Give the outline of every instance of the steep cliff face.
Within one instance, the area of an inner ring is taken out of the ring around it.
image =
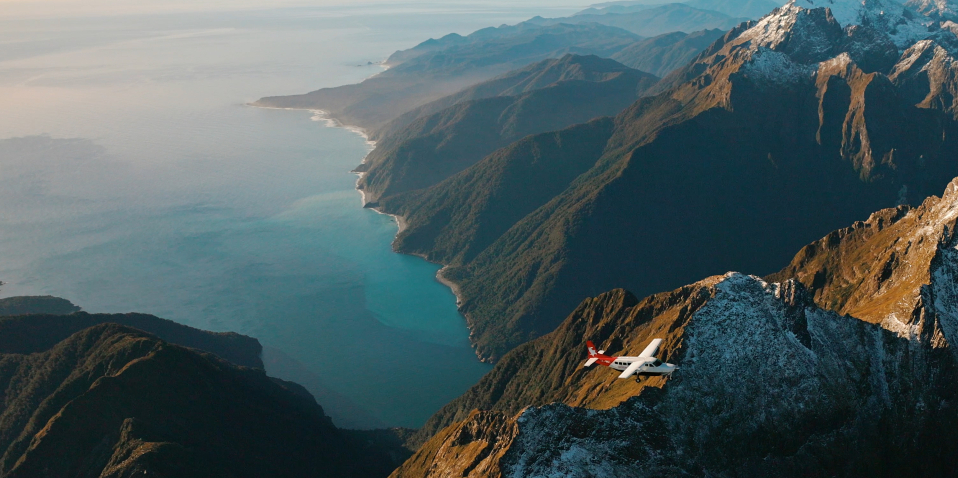
[[[234,366],[213,356],[172,345],[139,331],[114,324],[102,324],[79,331],[48,350],[27,355],[0,353],[0,389],[4,407],[0,413],[0,476],[11,477],[253,476],[385,476],[394,466],[388,451],[366,445],[365,439],[338,431],[308,393],[299,386],[267,377],[262,370]]]
[[[956,421],[954,353],[925,344],[916,344],[869,324],[802,304],[800,289],[788,284],[774,285],[746,276],[731,276],[717,286],[716,297],[697,312],[687,330],[681,361],[682,368],[660,393],[645,394],[609,411],[585,411],[556,404],[520,417],[520,435],[505,459],[514,476],[546,476],[558,469],[583,470],[570,476],[597,476],[594,463],[605,463],[621,476],[647,476],[665,473],[765,476],[943,476],[954,466],[952,428]],[[590,434],[574,434],[575,416],[589,423]],[[559,449],[549,454],[545,451],[558,442]]]
[[[406,216],[410,234],[428,221],[428,242],[398,241],[396,247],[444,261],[446,244],[472,244],[469,256],[453,257],[444,277],[458,283],[477,350],[482,356],[496,360],[512,347],[553,330],[567,311],[585,298],[619,286],[644,295],[732,269],[768,273],[781,266],[801,245],[884,207],[919,201],[938,192],[958,173],[958,129],[953,110],[955,34],[939,22],[894,2],[834,2],[831,9],[789,3],[757,22],[745,23],[714,43],[689,65],[669,75],[659,84],[664,93],[641,99],[618,115],[608,136],[591,140],[604,146],[595,163],[558,193],[518,219],[491,211],[479,213],[470,221],[500,235],[474,240],[479,231],[458,225],[455,219],[468,208],[449,209],[441,216],[427,213],[436,206],[432,193],[442,190],[448,204],[461,204],[478,193],[467,185],[453,192],[447,184],[466,184],[459,174],[419,195],[405,197],[384,209]],[[488,165],[490,178],[496,172],[492,154],[467,172],[474,178]]]
[[[958,183],[952,182],[941,197],[931,197],[915,208],[901,207],[879,211],[864,221],[834,232],[802,249],[789,266],[768,278],[776,280],[793,277],[805,285],[819,306],[871,322],[907,337],[953,343],[958,337],[952,334],[951,312],[943,314],[939,307],[949,308],[948,303],[953,297],[956,240],[954,233],[958,216]]]
[[[431,419],[416,439],[427,440],[415,457],[427,463],[444,426],[446,430],[469,425],[473,408],[498,412],[505,425],[519,428],[498,464],[503,476],[659,476],[664,475],[769,476],[950,476],[958,460],[958,385],[958,241],[954,233],[958,215],[958,179],[940,197],[931,197],[917,208],[902,206],[876,212],[866,221],[836,231],[802,249],[788,267],[764,280],[733,272],[639,301],[626,291],[616,290],[586,301],[552,333],[510,351],[482,381]],[[614,370],[582,367],[582,341],[590,338],[613,355],[635,353],[656,337],[665,339],[659,357],[681,366],[670,379],[642,378],[636,382],[616,379]]]
[[[408,460],[389,476],[393,477],[412,476],[423,478],[453,477],[490,478],[499,478],[503,476],[501,462],[504,453],[508,450],[516,436],[518,428],[514,420],[501,413],[485,411],[473,411],[466,419],[441,431],[413,457]]]

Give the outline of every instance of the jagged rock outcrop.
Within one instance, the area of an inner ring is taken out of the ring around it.
[[[419,194],[398,197],[382,208],[405,217],[409,233],[396,241],[397,250],[412,252],[448,265],[443,277],[456,282],[479,355],[496,360],[514,346],[554,330],[565,313],[585,298],[619,286],[645,295],[730,269],[770,273],[805,243],[887,206],[917,202],[940,191],[958,172],[958,128],[953,109],[955,34],[941,23],[892,0],[836,1],[827,8],[790,3],[756,22],[744,23],[707,48],[694,62],[662,79],[658,95],[643,98],[616,116],[609,135],[590,137],[589,150],[600,150],[592,166],[551,197],[518,203],[522,216],[469,206],[478,193],[464,177],[484,177],[474,186],[504,185],[517,190],[527,185],[508,180],[498,152]],[[457,220],[467,215],[487,236]],[[557,165],[565,162],[563,150],[548,153]],[[469,246],[467,255],[448,245]],[[514,194],[502,189],[494,194],[507,198]],[[547,141],[546,135],[524,141]],[[518,152],[518,143],[503,151]]]
[[[771,281],[794,277],[806,286],[815,302],[821,307],[877,324],[904,337],[943,345],[958,342],[958,323],[950,304],[957,296],[954,291],[957,283],[955,249],[958,245],[954,232],[958,221],[958,182],[952,182],[941,197],[932,197],[916,208],[903,207],[878,211],[867,220],[834,232],[802,249],[789,266],[770,276]]]
[[[515,421],[501,413],[484,411],[473,411],[464,421],[443,430],[414,456],[408,460],[389,476],[395,477],[412,476],[424,478],[452,477],[497,478],[504,476],[500,465],[503,455],[510,448],[519,428]]]
[[[798,282],[767,283],[753,276],[731,274],[694,286],[709,296],[680,323],[654,316],[646,326],[683,329],[669,355],[681,368],[660,388],[630,384],[639,394],[609,409],[579,408],[560,403],[531,408],[516,416],[503,411],[504,431],[513,425],[519,429],[498,464],[503,476],[703,476],[948,476],[955,464],[954,427],[958,422],[955,352],[932,342],[910,340],[872,324],[813,306]],[[424,445],[413,459],[425,463],[442,432]],[[635,338],[646,335],[644,329],[625,326],[614,333]],[[615,382],[615,372],[603,368],[584,371]],[[533,360],[527,367],[550,367],[550,362]],[[469,417],[447,429],[473,426]],[[455,464],[437,458],[437,467],[451,467]],[[613,354],[630,352],[615,347]],[[582,384],[566,384],[573,389]]]

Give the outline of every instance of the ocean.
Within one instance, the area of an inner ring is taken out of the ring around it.
[[[382,70],[375,62],[430,37],[520,21],[535,15],[560,16],[575,8],[491,3],[289,4],[244,3],[242,8],[203,2],[177,8],[135,3],[142,8],[112,11],[108,1],[88,11],[69,1],[72,9],[56,10],[0,8],[0,282],[0,296],[51,295],[67,298],[89,312],[144,312],[207,330],[240,332],[260,339],[269,375],[296,381],[310,389],[338,425],[347,427],[420,426],[435,411],[475,383],[491,367],[477,361],[451,291],[434,280],[438,265],[390,251],[397,226],[391,218],[363,208],[351,171],[372,147],[357,132],[330,126],[313,112],[254,108],[245,104],[263,96],[300,93],[359,81]]]

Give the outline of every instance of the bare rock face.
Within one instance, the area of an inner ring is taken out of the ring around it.
[[[472,412],[466,419],[445,429],[391,475],[393,477],[412,476],[426,478],[453,477],[491,478],[501,478],[503,474],[500,464],[503,455],[512,444],[518,431],[516,421],[502,413],[476,410]]]
[[[954,233],[958,217],[958,179],[939,197],[928,198],[921,206],[886,209],[803,248],[788,267],[766,279],[732,272],[638,301],[623,291],[614,291],[584,302],[556,331],[510,352],[481,383],[434,418],[462,420],[453,409],[468,403],[501,413],[501,432],[518,430],[497,464],[503,476],[892,476],[950,476],[958,462],[958,238]],[[612,355],[634,353],[655,337],[665,338],[659,356],[680,366],[670,379],[619,380],[605,367],[582,369],[582,341],[589,337]],[[425,443],[416,456],[420,463],[451,460],[433,453],[435,438]],[[440,432],[437,437],[472,420],[472,415]],[[554,369],[563,376],[557,380],[548,379]]]
[[[958,419],[955,356],[950,346],[942,347],[942,341],[913,341],[875,325],[812,306],[799,282],[769,283],[752,276],[731,273],[705,289],[715,295],[690,315],[673,358],[681,367],[662,388],[644,387],[640,394],[604,411],[557,403],[531,408],[502,424],[500,434],[518,427],[518,432],[497,464],[504,476],[635,476],[688,475],[739,476],[893,476],[906,475],[941,476],[953,469]],[[431,453],[436,437],[425,444],[414,458],[437,467],[459,466],[456,457]],[[615,382],[615,374],[604,368],[587,372]],[[470,423],[471,417],[442,431],[437,437]],[[529,367],[547,367],[541,361]],[[395,476],[416,476],[399,471]]]
[[[852,227],[836,231],[802,249],[789,266],[769,278],[776,280],[793,277],[805,284],[817,305],[877,324],[904,337],[943,345],[955,343],[958,338],[952,301],[958,297],[954,292],[958,240],[954,233],[958,216],[958,180],[950,184],[941,198],[932,197],[916,208],[901,207],[877,212],[866,221],[855,223]]]

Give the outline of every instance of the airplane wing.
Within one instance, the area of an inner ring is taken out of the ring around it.
[[[639,356],[640,357],[652,357],[654,356],[662,341],[663,340],[658,338],[651,341],[651,342]]]
[[[623,379],[628,378],[636,372],[645,362],[638,361],[640,362],[634,362],[624,371],[620,374],[618,378]]]
[[[597,358],[590,358],[585,362],[584,367],[589,367],[596,362]]]

